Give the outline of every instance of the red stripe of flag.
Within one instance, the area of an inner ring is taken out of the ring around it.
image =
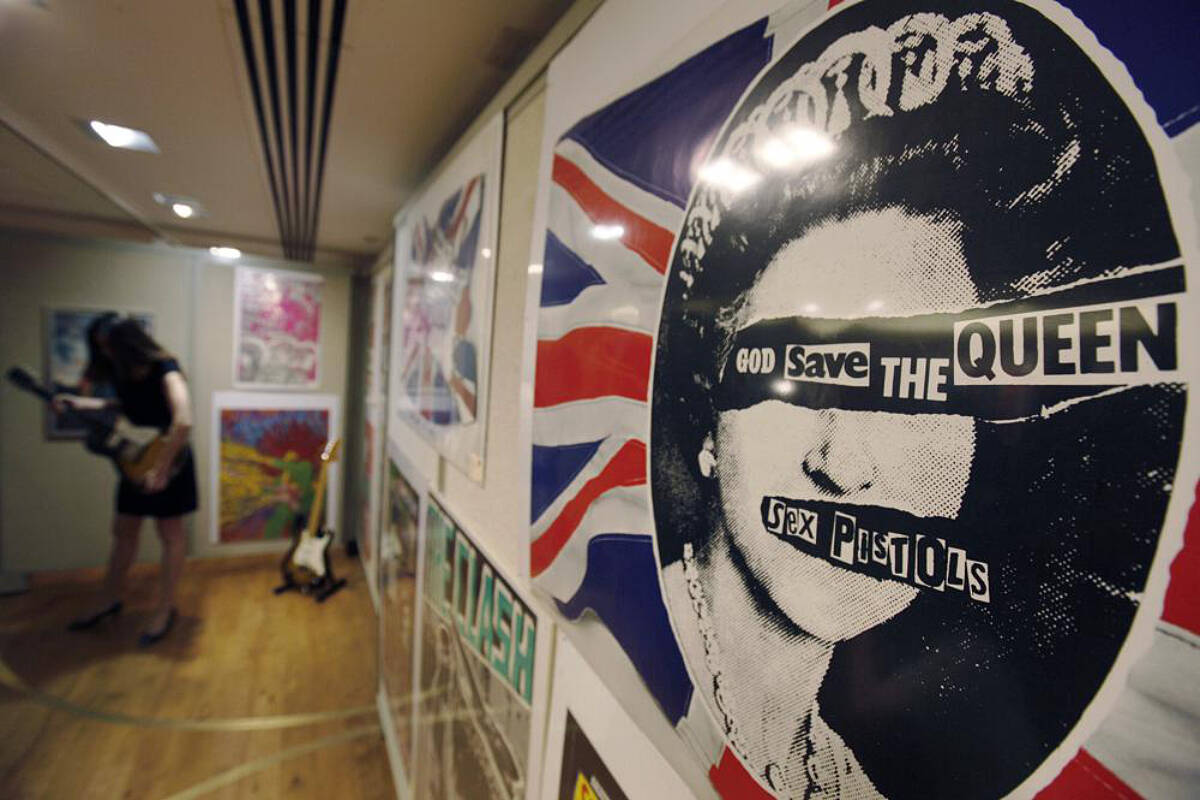
[[[1170,567],[1170,580],[1164,602],[1162,620],[1200,634],[1200,483],[1198,481],[1192,506],[1186,523],[1183,546]]]
[[[532,542],[530,567],[532,575],[539,575],[550,566],[579,526],[588,508],[601,496],[609,490],[620,487],[644,485],[646,481],[645,461],[646,457],[646,445],[638,440],[628,440],[614,455],[599,474],[587,481],[575,496],[570,499],[556,518],[540,537]]]
[[[479,177],[471,179],[465,187],[453,219],[448,229],[447,234],[448,238],[452,239],[457,235],[457,230],[463,219],[477,182]]]
[[[710,781],[720,796],[725,800],[772,800],[772,795],[760,786],[730,749],[726,748],[723,752],[719,764],[711,766],[709,772]]]
[[[537,360],[535,380],[535,407],[542,408],[572,401],[608,396],[617,396],[645,402],[648,387],[652,346],[651,336],[644,333],[603,326],[578,328],[556,340],[540,340],[537,345]]]
[[[619,224],[624,230],[621,240],[626,247],[639,255],[661,274],[665,274],[669,260],[673,239],[672,233],[637,214],[609,196],[574,163],[559,155],[554,156],[552,179],[570,194],[595,224]]]
[[[1125,784],[1122,780],[1085,750],[1081,748],[1073,759],[1069,762],[1052,782],[1035,796],[1037,800],[1091,800],[1095,798],[1119,798],[1123,800],[1137,800],[1142,796]]]

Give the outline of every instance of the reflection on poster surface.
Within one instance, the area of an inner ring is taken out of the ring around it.
[[[466,534],[433,499],[427,510],[420,683],[421,711],[418,719],[416,796],[435,798],[524,798],[530,749],[531,708],[536,653],[537,618]]]
[[[558,794],[559,800],[626,800],[626,796],[569,710],[566,714],[561,774]]]
[[[412,775],[412,747],[411,710],[415,647],[417,550],[418,544],[420,497],[395,462],[389,458],[385,498],[386,520],[381,537],[381,582],[380,589],[382,608],[381,648],[382,676],[388,698],[393,710],[392,716],[405,775]]]
[[[1080,46],[1033,7],[996,2],[866,2],[834,15],[796,43],[754,83],[725,124],[688,204],[668,273],[652,386],[651,480],[662,588],[687,667],[731,749],[763,786],[787,797],[999,796],[1015,788],[1060,746],[1107,678],[1143,600],[1174,480],[1188,393],[1179,354],[1185,271],[1152,147],[1127,104]]]

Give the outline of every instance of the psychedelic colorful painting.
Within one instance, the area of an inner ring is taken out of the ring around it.
[[[290,539],[298,523],[303,521],[313,504],[320,466],[320,454],[327,441],[336,435],[336,409],[325,398],[253,396],[242,401],[230,400],[237,393],[218,393],[214,409],[214,427],[219,433],[215,466],[214,492],[217,502],[213,534],[214,541],[224,544]],[[296,407],[296,402],[270,403],[275,401],[306,401],[307,407]],[[329,498],[334,499],[331,474]],[[326,519],[333,518],[327,506]]]
[[[310,388],[317,386],[318,376],[322,276],[305,273],[241,267],[237,271],[235,286],[235,386]]]

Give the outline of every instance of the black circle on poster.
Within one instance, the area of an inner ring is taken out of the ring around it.
[[[1187,396],[1183,339],[1184,267],[1152,145],[1127,101],[1079,42],[1042,12],[1026,3],[874,0],[836,12],[797,41],[754,83],[726,123],[693,192],[668,274],[653,372],[650,473],[661,584],[685,663],[729,746],[762,784],[780,796],[993,797],[1012,792],[1060,748],[1108,678],[1132,628],[1156,561],[1179,458]]]

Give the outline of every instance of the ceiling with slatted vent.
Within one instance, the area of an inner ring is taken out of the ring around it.
[[[525,56],[569,6],[568,0],[266,0],[115,0],[83,4],[72,0],[0,0],[0,226],[166,241],[195,246],[230,244],[248,252],[355,266],[386,246],[391,218]],[[159,154],[112,149],[86,133],[84,121],[98,119],[147,131],[159,146]],[[202,212],[185,221],[155,200],[155,193],[195,200]]]

